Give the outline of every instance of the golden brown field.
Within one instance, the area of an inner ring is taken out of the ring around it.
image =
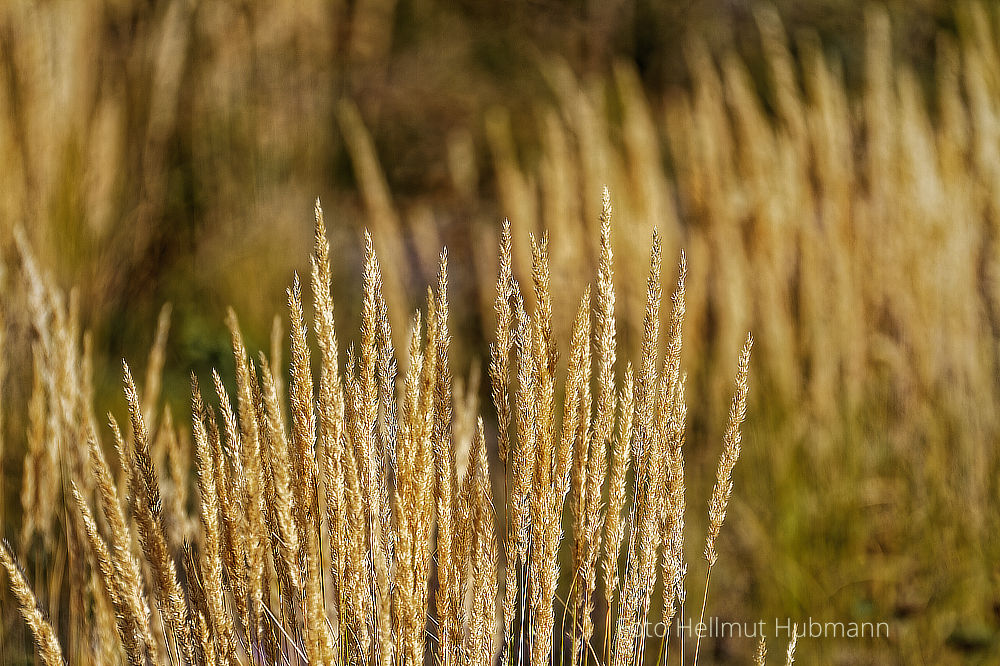
[[[643,622],[712,620],[767,627],[769,664],[787,660],[779,622],[886,623],[888,637],[800,636],[795,647],[799,663],[989,663],[1000,657],[1000,419],[1000,14],[994,4],[966,2],[942,9],[835,9],[857,20],[857,40],[784,5],[680,24],[652,61],[623,26],[646,10],[627,3],[622,17],[519,3],[509,21],[472,6],[378,0],[302,4],[13,2],[0,8],[0,285],[0,416],[2,564],[0,663],[469,663],[748,663],[759,649],[755,637],[657,638]],[[326,224],[313,226],[316,195]]]

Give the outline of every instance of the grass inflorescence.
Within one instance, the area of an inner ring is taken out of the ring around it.
[[[662,257],[659,237],[652,235],[642,356],[621,368],[616,323],[611,200],[604,190],[596,288],[582,291],[567,348],[554,334],[552,290],[549,237],[531,238],[531,296],[513,276],[511,225],[502,225],[489,379],[497,430],[488,429],[478,412],[474,375],[467,385],[453,380],[450,353],[448,254],[440,254],[437,285],[427,290],[426,307],[413,313],[405,356],[395,351],[374,243],[366,236],[360,339],[341,349],[331,293],[330,246],[318,200],[311,267],[311,322],[298,275],[288,290],[290,363],[285,375],[278,342],[254,355],[247,349],[235,312],[227,314],[235,371],[231,386],[213,370],[214,401],[191,374],[191,435],[176,425],[169,409],[157,404],[170,309],[161,316],[142,392],[125,361],[121,371],[129,427],[123,430],[111,415],[106,429],[97,426],[72,308],[37,268],[28,243],[19,247],[38,337],[31,427],[43,429],[59,447],[29,449],[30,463],[42,470],[48,504],[38,501],[38,490],[24,495],[26,517],[42,540],[73,564],[61,585],[73,607],[87,609],[68,636],[58,636],[6,543],[0,555],[44,663],[186,664],[532,664],[632,664],[679,653],[682,663],[698,663],[700,642],[685,654],[682,634],[671,640],[651,637],[646,628],[651,617],[682,618],[686,593],[684,440],[686,375],[681,366],[687,263],[682,253],[667,326],[660,327]],[[705,555],[711,572],[732,489],[747,401],[752,338],[748,335],[739,360],[734,395],[711,502]],[[108,464],[101,441],[110,433],[118,465]],[[199,500],[190,512],[184,498],[193,478]]]

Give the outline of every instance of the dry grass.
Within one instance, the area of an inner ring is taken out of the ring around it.
[[[489,559],[488,540],[462,527],[472,523],[477,412],[482,412],[494,490],[500,576],[498,651],[526,659],[521,639],[545,607],[548,590],[535,599],[531,571],[555,584],[553,646],[583,645],[589,635],[602,660],[621,612],[606,600],[635,578],[677,579],[673,592],[624,600],[629,621],[691,614],[708,562],[683,562],[713,525],[707,511],[686,510],[683,489],[711,498],[741,342],[754,330],[753,396],[729,520],[716,549],[710,606],[739,619],[793,615],[856,620],[884,618],[892,624],[892,640],[813,640],[802,647],[818,660],[932,662],[995,658],[999,458],[998,13],[992,3],[956,2],[912,42],[905,13],[867,9],[867,40],[843,59],[842,44],[755,6],[746,35],[684,42],[684,85],[664,91],[630,62],[568,63],[548,52],[533,62],[511,61],[537,79],[518,99],[441,79],[476,103],[464,116],[452,95],[411,94],[440,71],[428,60],[462,72],[477,51],[447,22],[448,36],[415,65],[398,57],[421,47],[395,39],[389,26],[407,23],[390,2],[353,3],[349,12],[307,1],[292,8],[118,1],[9,3],[0,9],[0,152],[12,175],[0,195],[0,513],[12,549],[73,663],[104,657],[87,632],[115,633],[123,612],[105,597],[98,552],[70,490],[76,483],[107,546],[131,633],[156,662],[176,653],[157,607],[163,591],[143,560],[162,538],[186,597],[188,631],[218,661],[241,658],[256,635],[264,655],[298,644],[304,655],[379,645],[386,628],[411,661],[440,628],[424,621],[443,609],[451,650],[468,646],[473,591],[461,558]],[[659,307],[658,353],[672,358],[648,370],[648,240],[658,230],[665,277],[683,247],[686,266],[683,347],[675,346],[671,309]],[[147,433],[148,453],[137,452],[131,427],[115,461],[102,414],[111,407],[124,427],[120,356],[129,357]],[[288,373],[289,336],[265,335],[293,267],[320,287],[297,294],[301,314],[283,327],[301,341]],[[209,552],[192,471],[210,472],[218,503],[218,557]],[[437,291],[423,309],[419,327],[409,316],[434,278],[441,244],[450,247],[446,332],[431,307],[444,306]],[[665,471],[652,483],[670,500],[670,512],[645,508],[634,459],[662,455]],[[453,525],[443,581],[435,558],[435,521],[414,510],[399,524],[399,502],[434,514],[447,502]],[[492,344],[489,401],[474,410],[458,382]],[[199,418],[206,438],[201,453],[184,397],[187,373],[197,368],[205,394]],[[0,629],[0,653],[20,658],[32,641],[13,612]],[[539,449],[553,462],[548,486],[566,485],[562,505],[538,501]],[[313,193],[337,222],[315,237],[303,222]],[[753,651],[734,641],[702,646],[701,660],[735,660]],[[329,615],[330,633],[303,634],[307,598]],[[604,236],[602,183],[615,194],[615,235]],[[555,579],[536,554],[551,562],[554,511],[563,513]],[[150,477],[160,485],[157,517],[141,530]],[[231,354],[234,333],[219,324],[232,303],[246,337]],[[393,566],[407,556],[414,571],[404,593]],[[394,348],[405,399],[392,400]],[[358,285],[380,284],[385,297],[355,297]],[[496,252],[497,219],[510,214],[510,230]],[[217,565],[225,611],[207,588]],[[153,465],[128,492],[137,457]],[[363,261],[367,225],[380,265]],[[592,289],[589,321],[579,319],[579,296]],[[656,528],[633,536],[631,524],[652,515]],[[604,255],[614,260],[614,291],[604,283]],[[412,126],[427,110],[440,126]],[[614,328],[601,313],[613,294]],[[548,288],[534,288],[547,262]]]
[[[227,317],[236,364],[237,401],[234,407],[221,375],[212,372],[219,407],[209,406],[192,376],[192,418],[200,526],[191,543],[171,539],[171,521],[193,522],[183,505],[167,512],[163,489],[190,476],[159,470],[150,442],[181,439],[168,412],[141,399],[126,363],[122,379],[131,427],[127,437],[109,420],[128,492],[122,497],[90,421],[74,423],[90,445],[66,438],[65,447],[89,458],[90,465],[73,469],[60,451],[53,464],[62,472],[52,502],[65,507],[68,557],[79,562],[63,585],[93,613],[63,642],[72,663],[235,663],[418,664],[428,655],[441,664],[531,663],[539,666],[569,657],[575,663],[635,663],[665,647],[642,631],[657,589],[670,609],[683,587],[683,479],[684,395],[679,353],[684,316],[685,266],[682,260],[664,358],[659,358],[660,259],[658,238],[653,239],[641,381],[634,384],[630,368],[618,389],[611,206],[605,190],[596,306],[585,288],[571,336],[565,380],[560,382],[559,345],[553,333],[548,239],[532,240],[535,309],[527,312],[520,286],[510,278],[510,228],[504,226],[497,294],[498,330],[491,367],[495,395],[510,415],[502,432],[507,534],[503,561],[484,420],[472,428],[469,461],[460,475],[455,461],[469,404],[452,396],[447,259],[441,254],[437,291],[428,292],[427,311],[414,314],[402,383],[396,384],[396,361],[376,254],[369,239],[365,263],[362,336],[341,367],[330,292],[329,249],[318,201],[312,277],[313,323],[307,329],[297,276],[288,292],[291,355],[287,400],[277,392],[277,372],[262,353],[253,367],[234,313]],[[736,393],[723,447],[706,554],[711,565],[729,497],[747,399],[750,339],[740,358]],[[75,359],[79,336],[61,315],[62,295],[32,268],[30,249],[22,245],[23,285],[43,295],[56,316],[37,322],[39,337],[61,341],[61,358]],[[44,662],[62,663],[60,644],[6,545],[2,560]],[[91,411],[86,399],[36,391],[34,422],[57,410]],[[320,378],[315,392],[309,330],[318,336]],[[164,323],[149,357],[156,373],[161,372]],[[572,537],[564,537],[562,514],[567,503],[574,517]],[[592,404],[592,349],[596,357],[598,404]],[[597,585],[598,557],[602,552],[605,588]],[[54,360],[38,352],[38,375]],[[571,552],[569,564],[559,563],[563,540]],[[559,586],[561,565],[571,573],[565,590]],[[596,618],[597,599],[602,599],[608,614]],[[517,382],[508,375],[516,351]],[[29,496],[23,510],[40,512]],[[69,362],[75,378],[86,370]]]

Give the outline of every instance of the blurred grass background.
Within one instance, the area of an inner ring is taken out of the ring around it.
[[[593,275],[601,185],[609,184],[615,211],[621,344],[633,349],[638,339],[650,232],[660,229],[668,261],[686,248],[690,265],[685,367],[691,376],[688,450],[691,581],[699,580],[700,534],[740,339],[748,327],[757,337],[748,432],[710,608],[729,621],[783,617],[891,622],[889,640],[807,640],[798,646],[803,663],[991,663],[1000,656],[1000,543],[997,398],[1000,330],[1000,16],[995,5],[930,0],[872,5],[834,0],[772,3],[617,0],[612,2],[375,0],[288,3],[100,0],[23,1],[0,6],[0,229],[7,378],[3,386],[2,533],[17,536],[33,333],[22,303],[12,229],[19,224],[59,285],[77,288],[82,326],[93,333],[98,410],[121,412],[119,361],[144,362],[163,303],[174,306],[163,389],[179,420],[186,421],[188,372],[230,371],[223,309],[236,308],[251,348],[264,348],[293,270],[307,272],[314,197],[323,202],[335,257],[335,298],[342,340],[352,340],[358,318],[363,228],[374,231],[398,336],[434,274],[438,250],[449,246],[458,375],[483,362],[491,333],[497,225],[507,215],[515,231],[516,272],[527,274],[527,232],[551,233],[557,328],[565,341],[575,300]],[[5,592],[0,663],[21,663],[31,643]],[[707,657],[720,663],[749,657],[752,640],[715,640]]]

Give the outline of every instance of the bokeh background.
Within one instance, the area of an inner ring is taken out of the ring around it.
[[[550,233],[558,332],[565,342],[576,301],[594,274],[601,186],[609,186],[614,207],[621,359],[638,346],[651,230],[661,233],[668,266],[685,249],[690,269],[684,362],[689,383],[688,507],[692,591],[704,570],[697,556],[740,343],[748,328],[757,337],[745,445],[708,608],[724,620],[889,621],[888,640],[800,640],[801,663],[994,663],[1000,656],[1000,420],[1000,13],[994,3],[708,0],[527,1],[341,0],[283,3],[246,1],[14,0],[0,5],[0,311],[4,317],[1,530],[13,544],[20,540],[33,328],[24,307],[25,280],[13,238],[20,227],[43,268],[65,289],[75,288],[81,323],[92,335],[97,412],[124,413],[119,378],[121,357],[144,369],[162,306],[172,304],[162,392],[179,422],[187,421],[188,372],[232,371],[223,316],[228,304],[238,311],[250,348],[265,348],[293,272],[307,273],[314,199],[321,198],[333,249],[335,299],[342,341],[356,339],[364,229],[374,232],[397,336],[434,276],[439,248],[449,247],[457,376],[476,374],[492,339],[497,228],[505,216],[515,229],[515,272],[528,275],[528,233]],[[30,638],[3,584],[0,663],[31,663]],[[748,661],[753,640],[712,640],[706,662]],[[19,546],[30,580],[46,577],[44,548],[30,541]],[[60,628],[72,622],[57,593],[48,595],[49,611]]]

